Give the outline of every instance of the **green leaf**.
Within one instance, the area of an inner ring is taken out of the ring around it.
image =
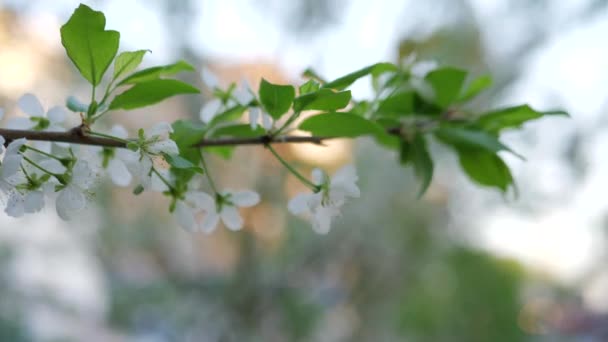
[[[180,72],[189,71],[195,71],[194,67],[188,63],[184,61],[178,61],[178,62],[171,64],[163,66],[158,66],[145,69],[134,73],[130,75],[117,84],[118,86],[122,85],[131,84],[135,84],[145,82],[152,80],[159,79],[164,76],[170,76],[176,74]]]
[[[204,138],[207,130],[206,129],[205,124],[182,120],[177,120],[172,125],[173,131],[171,134],[171,139],[175,141],[179,148],[180,156],[195,165],[199,165],[201,160],[200,157],[199,149],[192,146]],[[195,173],[194,171],[182,170],[173,170],[173,173],[177,176],[179,180],[185,183],[193,177]]]
[[[482,185],[487,186],[496,187],[505,192],[513,182],[513,178],[508,167],[498,155],[482,149],[466,148],[458,148],[457,150],[461,167],[472,180]]]
[[[414,113],[415,98],[415,94],[409,90],[404,92],[398,92],[391,95],[379,103],[379,106],[376,114],[379,116],[396,117],[410,115]]]
[[[295,97],[295,90],[293,86],[289,85],[276,85],[269,82],[264,79],[262,79],[260,83],[259,90],[260,100],[269,115],[275,119],[278,119],[289,110]]]
[[[60,29],[62,45],[64,46],[68,56],[85,79],[95,87],[100,83],[105,72],[108,68],[115,56],[118,49],[120,36],[119,32],[111,30],[105,30],[105,17],[102,12],[96,11],[85,5],[81,4],[74,12],[70,18]]]
[[[490,112],[478,118],[476,124],[485,130],[494,133],[499,133],[502,129],[509,128],[520,128],[525,122],[543,117],[549,115],[562,115],[569,116],[565,111],[550,111],[540,112],[535,110],[528,105],[520,105],[506,108]]]
[[[220,123],[228,121],[233,121],[239,119],[242,115],[247,109],[247,106],[236,105],[235,106],[228,108],[224,111],[218,114],[208,123],[208,127],[214,127]]]
[[[361,78],[371,74],[376,76],[385,72],[398,71],[398,67],[391,63],[377,63],[351,73],[323,85],[323,88],[330,88],[338,90],[342,90],[350,86],[356,81]]]
[[[435,103],[443,108],[447,108],[451,104],[455,102],[459,97],[467,74],[465,71],[455,68],[447,67],[446,68],[442,68],[431,71],[425,78],[427,82],[429,82],[435,93]]]
[[[402,140],[400,141],[399,150],[399,156],[400,162],[402,165],[406,165],[410,162],[412,161],[412,143],[406,140]]]
[[[204,174],[203,169],[193,163],[189,160],[178,155],[163,154],[164,158],[171,167],[182,170],[187,170],[202,174]]]
[[[216,137],[226,136],[247,138],[250,137],[257,137],[262,136],[266,134],[264,129],[259,126],[256,129],[252,129],[251,125],[247,124],[238,124],[236,125],[226,126],[218,128],[213,132],[213,136]]]
[[[309,117],[303,121],[298,128],[301,130],[307,131],[316,136],[347,137],[355,137],[365,135],[374,135],[385,134],[384,130],[379,125],[360,116],[347,113],[325,113]]]
[[[335,92],[329,89],[320,89],[318,91],[297,97],[293,102],[294,111],[299,112],[305,110],[317,110],[334,111],[346,107],[349,103],[351,99],[351,92],[349,91]]]
[[[177,80],[169,79],[156,79],[137,84],[115,97],[108,108],[113,109],[131,109],[143,107],[157,103],[169,97],[181,94],[190,94],[199,93],[199,90],[188,84]]]
[[[481,130],[471,128],[467,128],[451,125],[442,125],[434,134],[442,141],[457,148],[462,147],[480,148],[489,152],[494,153],[503,150],[509,151],[517,155],[510,149],[501,143],[496,136]]]
[[[492,85],[492,78],[488,75],[484,75],[475,79],[470,83],[468,87],[460,97],[458,101],[465,101],[469,100],[473,98],[483,91],[488,88]]]
[[[114,64],[114,68],[113,79],[117,79],[130,72],[137,68],[142,61],[145,54],[151,50],[138,50],[136,51],[128,52],[123,52],[116,57]]]
[[[317,91],[320,87],[320,84],[313,79],[310,79],[299,87],[299,95],[303,95]]]
[[[434,165],[427,147],[426,141],[423,135],[417,134],[411,144],[410,151],[410,158],[413,164],[415,174],[421,183],[420,189],[417,195],[418,198],[422,197],[426,192],[431,183],[434,170]]]

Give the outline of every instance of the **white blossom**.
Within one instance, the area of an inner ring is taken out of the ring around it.
[[[199,193],[197,200],[197,206],[206,212],[203,221],[198,225],[198,229],[206,233],[210,233],[214,231],[220,221],[229,229],[234,231],[239,230],[243,227],[243,221],[238,208],[243,207],[250,207],[256,205],[260,200],[259,194],[251,190],[239,191],[225,190],[214,198],[203,192]]]
[[[14,129],[19,129],[26,130],[33,129],[45,131],[65,131],[62,125],[66,118],[67,114],[66,110],[60,106],[54,106],[45,112],[44,108],[36,96],[30,93],[27,93],[20,97],[17,103],[19,108],[28,116],[11,118],[7,123],[7,128]],[[36,141],[34,144],[36,148],[46,152],[51,152],[51,142],[45,141]],[[65,147],[70,146],[64,143],[55,143],[60,146]]]
[[[59,216],[64,220],[68,220],[76,213],[82,210],[86,207],[88,199],[91,195],[91,191],[90,189],[95,183],[96,179],[96,175],[85,160],[79,159],[76,162],[71,171],[71,177],[65,187],[59,191],[56,201],[56,209]]]
[[[203,212],[211,197],[207,194],[201,191],[196,191],[188,190],[182,198],[177,200],[173,215],[180,226],[185,229],[191,232],[202,231],[201,224],[197,220],[197,216]]]
[[[259,123],[260,119],[261,119],[262,126],[266,131],[270,131],[273,127],[274,123],[273,118],[259,107],[251,107],[249,110],[249,121],[252,129],[256,129]]]
[[[313,193],[300,193],[288,202],[288,208],[291,213],[297,215],[305,215],[309,217],[312,222],[313,230],[320,234],[324,234],[328,233],[331,227],[332,219],[340,215],[340,209],[346,202],[349,197],[357,199],[360,195],[360,191],[356,183],[358,179],[354,165],[347,165],[338,170],[330,180],[327,175],[319,169],[314,169],[312,173],[313,183],[320,187],[320,191]]]
[[[125,162],[127,169],[133,176],[137,177],[141,185],[146,189],[150,189],[156,191],[166,191],[167,187],[162,180],[159,175],[152,171],[154,164],[154,158],[163,153],[174,155],[179,154],[179,149],[175,141],[170,139],[170,133],[173,132],[172,127],[167,123],[161,122],[149,129],[144,131],[144,140],[137,151],[124,150],[120,152],[120,159]],[[169,179],[171,176],[168,170],[156,167],[155,170],[165,179]]]
[[[247,106],[254,98],[251,88],[247,80],[245,78],[238,87],[232,91],[231,98],[224,102],[217,97],[205,102],[200,111],[199,115],[201,120],[205,123],[209,123],[220,113],[224,110],[237,105]],[[209,89],[213,91],[221,87],[217,78],[208,68],[204,67],[201,73],[201,77],[204,85]]]
[[[145,143],[143,148],[145,152],[155,155],[163,153],[172,154],[179,154],[179,150],[177,145],[174,141],[170,139],[170,134],[173,130],[170,124],[165,122],[159,122],[149,129],[144,131]]]
[[[99,169],[103,169],[104,158],[108,158],[105,168],[110,178],[115,185],[122,187],[128,186],[132,182],[133,177],[127,165],[127,164],[138,156],[131,151],[123,148],[114,148],[112,155],[108,156],[104,155],[103,148],[95,146],[90,146],[91,151],[97,158],[93,161]],[[128,139],[128,132],[122,125],[114,125],[110,131],[110,135],[119,138],[124,139]]]

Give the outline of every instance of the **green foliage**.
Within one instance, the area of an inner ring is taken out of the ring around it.
[[[66,24],[61,27],[61,41],[69,57],[85,79],[95,87],[101,82],[103,76],[116,54],[118,50],[120,34],[116,31],[109,30],[105,30],[105,15],[101,12],[95,11],[85,5],[81,4],[74,12]]]
[[[202,168],[201,168],[190,161],[189,160],[178,155],[163,154],[163,157],[172,168],[183,170],[187,170],[202,174],[203,172]]]
[[[289,85],[279,85],[273,84],[262,78],[259,88],[259,96],[261,102],[268,114],[276,120],[279,118],[289,110],[295,97],[295,90],[293,86]]]
[[[402,160],[407,159],[411,160],[414,170],[416,176],[421,183],[421,186],[417,196],[420,197],[424,194],[430,185],[432,180],[434,169],[434,165],[427,147],[425,137],[420,134],[417,134],[411,143],[406,156],[401,157]]]
[[[498,155],[482,149],[468,148],[461,147],[457,149],[460,164],[464,171],[471,179],[479,184],[492,187],[496,187],[503,192],[507,191],[509,186],[513,184],[513,179],[510,171],[508,167]]]
[[[429,82],[435,93],[435,103],[441,107],[446,108],[457,100],[460,96],[467,74],[465,71],[458,69],[449,67],[445,67],[430,72],[425,78],[427,82]]]
[[[392,94],[380,102],[376,115],[378,116],[391,117],[396,117],[410,115],[414,114],[415,97],[415,93],[411,91],[400,91]]]
[[[261,127],[258,126],[256,129],[252,129],[250,124],[238,124],[234,125],[231,125],[217,128],[212,135],[215,137],[227,136],[234,137],[246,138],[251,137],[257,137],[261,136],[265,134],[265,130]]]
[[[488,88],[492,85],[492,78],[488,75],[484,75],[475,79],[471,82],[467,88],[460,97],[458,101],[462,102],[467,101],[475,97],[480,93]]]
[[[526,336],[519,327],[517,320],[521,309],[519,302],[520,284],[523,278],[522,271],[515,265],[496,258],[486,253],[473,251],[462,248],[456,248],[444,255],[434,258],[435,267],[419,273],[417,277],[408,280],[408,294],[402,298],[400,309],[400,326],[411,340],[424,342],[439,341],[453,341],[484,342],[488,341],[507,342],[527,341]]]
[[[300,95],[304,95],[309,93],[314,92],[320,89],[320,84],[314,80],[310,79],[299,87],[299,93]]]
[[[560,115],[569,116],[565,111],[549,111],[541,112],[535,110],[528,105],[519,105],[489,112],[483,115],[476,120],[476,124],[486,131],[498,134],[502,129],[515,128],[520,128],[524,123],[549,115]]]
[[[335,92],[329,89],[322,89],[297,97],[294,101],[293,105],[294,111],[299,112],[305,110],[314,110],[333,111],[345,108],[351,99],[351,92],[347,91]]]
[[[123,52],[116,57],[114,64],[114,68],[113,79],[117,79],[132,71],[137,68],[142,61],[144,56],[150,50],[136,50],[138,51],[127,52]]]
[[[350,137],[351,138],[366,135],[383,134],[384,130],[377,124],[360,116],[346,113],[331,112],[333,113],[326,113],[313,116],[305,120],[300,124],[299,129],[309,132],[317,136]]]
[[[377,63],[361,69],[352,73],[346,75],[323,85],[323,88],[329,88],[338,90],[342,90],[348,87],[352,84],[359,79],[369,75],[377,76],[385,72],[398,71],[398,67],[393,64],[389,63]]]
[[[125,78],[125,79],[118,83],[118,86],[123,85],[131,84],[135,84],[145,82],[152,80],[159,79],[164,76],[171,76],[181,72],[188,72],[195,71],[194,67],[188,63],[184,61],[179,61],[170,65],[152,67],[139,71]]]
[[[110,105],[110,109],[133,109],[142,107],[157,103],[167,98],[180,94],[192,94],[199,93],[198,89],[186,83],[177,80],[169,79],[154,79],[148,81],[136,83],[133,87],[116,96]]]
[[[510,151],[510,149],[499,141],[495,136],[473,127],[466,127],[450,124],[442,124],[434,134],[444,143],[458,147],[462,146],[467,147],[479,148],[487,151],[493,153],[503,150]]]

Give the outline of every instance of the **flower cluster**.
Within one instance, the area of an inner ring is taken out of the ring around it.
[[[178,145],[172,138],[173,126],[162,121],[147,129],[140,129],[136,139],[129,139],[127,130],[117,124],[105,133],[91,131],[87,133],[122,142],[125,147],[85,147],[63,143],[52,143],[45,141],[30,141],[23,138],[8,142],[0,135],[0,191],[5,201],[5,213],[14,217],[41,211],[47,202],[54,201],[57,213],[62,219],[69,220],[85,208],[94,195],[94,187],[104,174],[117,186],[134,186],[136,195],[143,191],[159,192],[171,198],[170,210],[177,223],[187,231],[212,233],[221,222],[228,230],[241,230],[245,224],[239,209],[255,206],[260,202],[260,194],[250,190],[217,190],[200,150],[198,152],[202,168],[181,157]],[[311,188],[312,194],[300,194],[290,201],[288,207],[293,214],[308,216],[316,233],[325,233],[329,231],[332,219],[339,216],[341,208],[348,198],[359,197],[355,169],[350,165],[339,170],[331,179],[319,169],[313,170],[312,181],[305,181]],[[260,125],[269,133],[274,125],[272,118],[265,112],[249,86],[232,86],[226,91],[220,89],[216,79],[211,73],[205,70],[202,75],[205,84],[214,91],[217,99],[207,102],[201,111],[201,120],[208,125],[221,110],[233,105],[242,106],[248,110],[249,125],[253,131]],[[67,116],[67,111],[58,105],[45,112],[39,100],[33,94],[25,94],[18,101],[18,106],[25,115],[9,118],[7,126],[12,129],[20,129],[44,131],[67,131],[62,125]],[[203,190],[200,185],[201,173],[207,177],[211,192]],[[195,170],[194,174],[184,178],[183,168]],[[304,178],[293,169],[289,168],[299,179]],[[0,120],[4,113],[0,109]]]

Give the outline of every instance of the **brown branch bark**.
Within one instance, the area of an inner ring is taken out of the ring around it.
[[[4,137],[7,142],[22,138],[35,141],[43,141],[60,142],[107,147],[114,147],[125,148],[126,144],[120,141],[108,138],[91,135],[86,133],[82,127],[76,127],[72,129],[64,132],[57,132],[25,130],[4,129],[0,128],[0,135]],[[325,140],[335,138],[333,137],[299,136],[281,136],[273,137],[266,135],[262,136],[245,138],[226,138],[204,139],[194,145],[196,147],[226,146],[245,145],[264,145],[270,143],[306,143],[321,144]]]

